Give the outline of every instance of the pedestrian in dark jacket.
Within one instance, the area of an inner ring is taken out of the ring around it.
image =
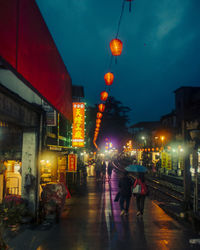
[[[124,176],[120,179],[119,183],[120,193],[120,201],[119,199],[120,204],[120,208],[121,212],[120,215],[128,215],[129,207],[132,194],[132,187],[133,183],[132,179],[128,176],[128,172],[124,172]],[[125,209],[124,207],[125,204]]]
[[[95,167],[96,175],[96,180],[99,181],[100,180],[101,168],[101,164],[100,160],[97,160]]]
[[[105,160],[101,165],[101,174],[102,182],[105,182],[106,170],[106,165]]]
[[[111,161],[109,161],[107,169],[108,177],[108,181],[110,181],[112,173],[113,167],[113,166]]]
[[[136,198],[137,212],[137,216],[143,216],[144,210],[144,206],[145,198],[148,193],[148,189],[146,184],[145,181],[144,173],[139,173],[137,178],[136,179],[134,183],[133,188],[137,186],[135,185],[139,185],[141,186],[140,191],[141,189],[140,193],[136,194],[135,193]]]

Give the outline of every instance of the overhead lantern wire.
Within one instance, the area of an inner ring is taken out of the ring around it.
[[[117,36],[118,38],[121,23],[124,11],[125,5],[126,0],[122,0],[122,6],[120,16],[118,23],[117,30],[115,38],[117,39]],[[111,73],[111,68],[113,60],[113,55],[111,55],[111,56],[108,68]],[[96,148],[96,146],[98,147],[95,142],[94,144]],[[117,62],[116,59],[115,57],[115,62]],[[108,89],[109,89],[110,92],[110,85]],[[105,90],[107,89],[107,85],[105,89]]]

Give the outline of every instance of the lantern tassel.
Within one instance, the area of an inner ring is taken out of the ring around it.
[[[130,0],[129,7],[129,12],[131,12],[131,2]]]

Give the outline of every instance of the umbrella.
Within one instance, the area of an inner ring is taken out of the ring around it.
[[[147,171],[147,168],[141,165],[128,165],[125,169],[126,171],[131,172],[138,172],[143,173]]]

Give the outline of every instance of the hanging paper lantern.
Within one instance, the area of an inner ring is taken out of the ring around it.
[[[108,97],[108,93],[106,91],[102,91],[100,95],[100,99],[103,101],[106,101]]]
[[[98,105],[99,110],[100,112],[104,112],[105,108],[105,105],[101,103],[101,104]]]
[[[114,77],[113,73],[109,72],[104,75],[104,79],[107,86],[108,84],[108,86],[112,85],[114,78]]]
[[[112,55],[115,56],[120,56],[122,52],[123,44],[121,41],[122,40],[120,40],[116,38],[117,39],[112,39],[110,43],[110,47]]]
[[[100,124],[101,123],[101,119],[96,119],[96,124]]]
[[[102,118],[103,114],[99,112],[97,114],[97,118],[100,119]]]
[[[96,124],[96,127],[99,128],[100,128],[100,124]]]

